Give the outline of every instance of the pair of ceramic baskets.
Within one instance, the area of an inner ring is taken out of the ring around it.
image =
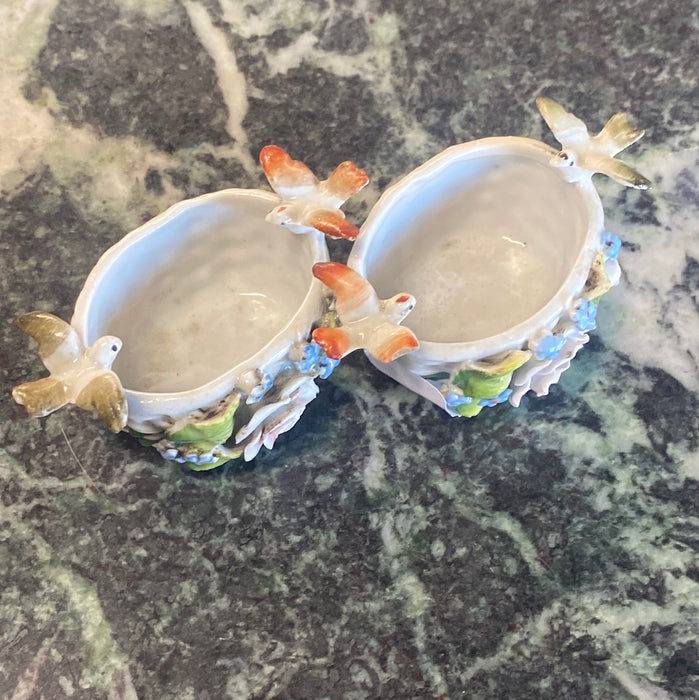
[[[643,135],[619,113],[593,138],[580,120],[546,97],[536,103],[563,148],[559,152],[536,140],[516,137],[488,138],[453,146],[416,169],[384,193],[360,230],[349,223],[338,207],[368,182],[368,176],[351,162],[342,163],[324,182],[276,145],[264,148],[259,159],[274,191],[229,189],[181,202],[126,236],[102,256],[86,280],[70,324],[42,311],[21,315],[19,325],[39,343],[39,353],[51,376],[15,387],[13,397],[32,415],[45,415],[69,402],[93,411],[115,432],[125,429],[167,458],[204,470],[238,457],[250,460],[295,424],[318,390],[314,379],[328,377],[341,357],[360,347],[381,371],[444,409],[451,416],[475,416],[484,408],[508,401],[515,407],[529,390],[543,396],[558,379],[594,329],[598,298],[619,280],[619,238],[605,231],[601,203],[590,177],[600,171],[627,185],[644,189],[651,183],[613,156]],[[324,234],[356,240],[346,266],[329,260]]]

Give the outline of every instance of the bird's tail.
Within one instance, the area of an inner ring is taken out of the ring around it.
[[[12,395],[15,402],[25,407],[29,416],[36,417],[45,416],[62,407],[68,402],[65,384],[49,376],[38,380],[20,385],[13,389]]]
[[[324,349],[327,356],[334,360],[341,360],[351,349],[351,342],[346,330],[340,327],[330,328],[321,327],[315,329],[312,334],[313,340]]]
[[[626,112],[620,112],[613,115],[606,124],[602,132],[605,136],[614,146],[617,153],[631,145],[640,139],[645,134],[644,130],[636,127],[629,122]]]

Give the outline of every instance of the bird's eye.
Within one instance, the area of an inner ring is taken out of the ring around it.
[[[118,346],[114,344],[111,347],[112,352],[117,352],[118,350]]]

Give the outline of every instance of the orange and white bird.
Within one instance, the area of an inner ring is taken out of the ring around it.
[[[260,162],[272,188],[283,200],[266,218],[268,222],[283,225],[298,234],[311,232],[317,230],[333,238],[355,239],[359,232],[358,228],[347,221],[340,207],[348,198],[362,189],[369,181],[368,175],[352,162],[346,161],[340,164],[326,180],[319,181],[313,173],[303,162],[294,160],[280,146],[268,145],[260,151]]]
[[[14,400],[25,407],[30,416],[45,416],[71,402],[86,410],[94,411],[114,433],[118,433],[127,423],[127,406],[121,382],[111,368],[123,342],[114,336],[102,336],[91,346],[86,348],[75,330],[68,323],[49,313],[43,312],[32,312],[20,316],[17,322],[21,329],[37,341],[39,354],[51,376],[14,387],[12,394]]]
[[[359,274],[345,265],[334,262],[324,262],[313,265],[313,274],[334,292],[336,299],[336,310],[342,325],[334,328],[321,327],[314,330],[312,336],[314,341],[324,349],[328,357],[338,360],[354,350],[364,348],[380,362],[390,362],[418,347],[418,340],[410,329],[398,325],[414,307],[415,299],[411,294],[401,293],[389,299],[380,300],[371,284]]]
[[[566,179],[572,183],[596,173],[602,173],[627,186],[643,190],[647,189],[652,185],[649,180],[614,156],[641,138],[645,132],[633,126],[629,123],[626,113],[621,112],[613,115],[599,133],[591,137],[584,122],[550,98],[540,97],[535,101],[542,116],[563,148],[553,160],[553,164],[563,168]]]

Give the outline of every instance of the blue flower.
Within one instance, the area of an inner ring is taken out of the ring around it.
[[[315,342],[311,342],[304,345],[300,355],[300,359],[295,362],[294,363],[298,370],[304,373],[310,372],[314,367],[318,361],[320,353],[320,347]]]
[[[592,330],[596,327],[597,306],[591,301],[586,299],[580,299],[575,307],[571,317],[579,331],[586,332]]]
[[[295,368],[302,373],[317,376],[322,379],[329,377],[340,361],[329,358],[318,344],[313,341],[310,341],[302,346],[298,345],[293,348],[290,354],[290,358]]]
[[[605,232],[602,237],[601,241],[603,247],[602,251],[606,259],[617,259],[622,243],[619,237],[609,232]]]
[[[491,399],[481,399],[478,404],[485,407],[492,407],[498,404],[505,402],[509,397],[512,393],[512,389],[506,389],[497,396]]]
[[[549,331],[536,342],[534,349],[536,358],[539,360],[547,359],[552,360],[558,356],[565,342],[565,337],[561,334],[556,334]]]
[[[456,392],[452,391],[446,394],[445,399],[448,407],[453,408],[458,406],[472,403],[473,398]]]
[[[247,404],[255,403],[261,400],[264,395],[272,386],[274,382],[274,378],[268,373],[263,373],[259,375],[259,381],[257,385],[252,388],[246,401]]]

